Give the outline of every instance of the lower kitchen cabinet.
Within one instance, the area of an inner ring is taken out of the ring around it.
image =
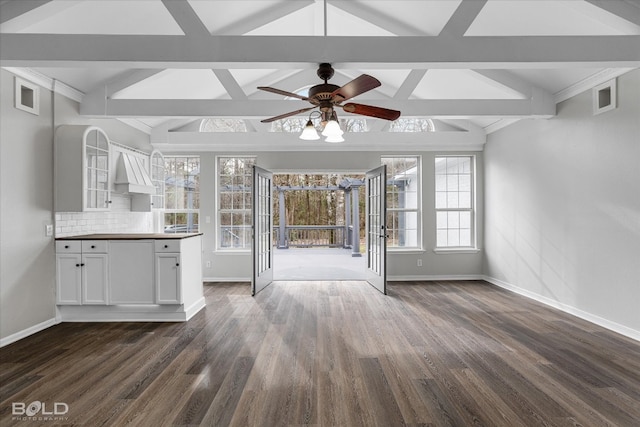
[[[108,278],[109,272],[108,265],[107,242],[81,241],[61,241],[56,243],[56,263],[57,305],[108,304]]]
[[[110,242],[110,252],[109,250],[111,276],[110,281],[110,298],[111,304],[155,304],[154,281],[154,246],[153,241],[143,240],[119,240]]]
[[[103,240],[80,240],[79,237],[56,241],[56,261],[57,303],[62,320],[85,321],[179,321],[187,320],[204,307],[201,258],[202,252],[200,235],[153,239],[117,237],[121,235],[92,235],[101,236]]]
[[[156,273],[156,304],[181,304],[181,294],[180,290],[181,280],[180,257],[180,253],[161,253],[156,255],[155,261]]]

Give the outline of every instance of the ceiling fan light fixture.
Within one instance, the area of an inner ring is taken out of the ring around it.
[[[325,138],[325,142],[332,143],[340,143],[345,141],[342,135],[337,135],[333,136],[329,136]]]
[[[299,138],[303,140],[316,140],[320,139],[320,137],[311,120],[312,119],[309,119],[306,124],[301,134],[300,134]]]
[[[330,119],[325,126],[321,134],[326,137],[341,137],[344,133],[340,127],[335,110]]]

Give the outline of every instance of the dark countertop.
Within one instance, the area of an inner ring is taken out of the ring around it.
[[[62,237],[56,238],[56,240],[143,240],[150,239],[163,240],[161,239],[170,240],[181,239],[203,235],[203,233],[106,233],[104,234],[92,234],[72,236]]]

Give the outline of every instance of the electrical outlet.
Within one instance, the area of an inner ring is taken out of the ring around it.
[[[418,259],[417,261],[417,265],[418,267],[422,267],[423,263],[422,265],[422,259]]]
[[[53,236],[53,225],[49,224],[47,225],[45,225],[45,235],[46,237],[50,237]]]
[[[211,261],[206,261],[206,268],[210,268],[211,266]]]

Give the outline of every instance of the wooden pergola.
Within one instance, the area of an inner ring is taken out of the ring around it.
[[[278,249],[286,249],[290,246],[287,240],[287,230],[285,206],[285,191],[343,191],[345,194],[345,211],[344,238],[341,245],[344,248],[352,248],[352,257],[357,257],[361,256],[359,231],[360,227],[359,212],[359,188],[366,184],[363,180],[352,178],[345,178],[336,186],[275,186],[274,190],[278,192],[279,204],[278,240],[277,245]]]

